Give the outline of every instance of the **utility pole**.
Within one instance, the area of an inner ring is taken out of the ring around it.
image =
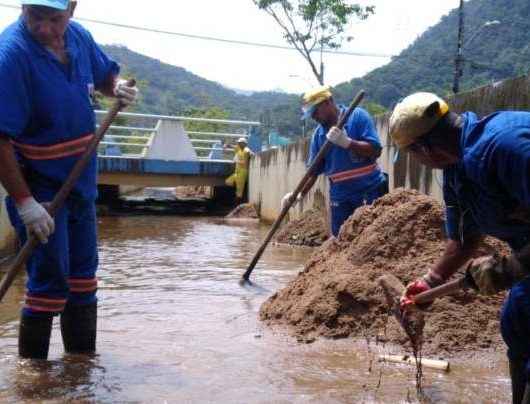
[[[458,40],[457,38],[457,50],[455,58],[454,83],[453,81],[453,93],[459,93],[459,80],[462,75],[462,64],[463,60],[462,56],[463,50],[463,43],[464,21],[464,0],[460,0],[459,15]]]

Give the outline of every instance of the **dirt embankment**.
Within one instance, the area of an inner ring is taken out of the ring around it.
[[[259,216],[254,205],[249,203],[239,205],[226,215],[226,218],[231,218],[236,219],[234,218],[247,219],[259,219]]]
[[[388,194],[371,205],[362,207],[353,214],[343,226],[337,240],[329,240],[315,252],[302,272],[283,289],[271,296],[261,307],[260,316],[268,325],[287,326],[292,333],[300,339],[310,341],[318,336],[341,338],[350,336],[367,337],[398,344],[408,344],[408,340],[396,322],[388,317],[388,310],[381,290],[375,280],[384,273],[392,273],[405,284],[424,274],[441,254],[444,248],[443,233],[443,210],[440,204],[433,199],[414,191],[401,189]],[[455,353],[461,351],[494,348],[501,344],[498,328],[498,316],[503,296],[481,297],[471,292],[462,292],[440,299],[428,310],[424,332],[424,353]],[[487,254],[499,249],[508,252],[504,245],[494,240],[486,240],[477,255]]]
[[[292,220],[283,226],[278,233],[275,239],[276,242],[294,245],[314,247],[322,245],[329,237],[326,222],[326,213],[323,211],[314,209],[306,212],[298,219]]]

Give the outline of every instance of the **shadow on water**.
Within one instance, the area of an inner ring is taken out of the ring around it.
[[[259,309],[264,300],[294,277],[310,254],[308,250],[269,246],[252,275],[253,286],[240,287],[239,281],[268,229],[260,225],[232,226],[217,220],[198,218],[136,216],[132,217],[105,217],[99,222],[100,245],[98,336],[98,355],[92,358],[64,355],[56,318],[52,335],[50,362],[34,363],[17,359],[18,316],[24,292],[23,277],[17,281],[0,308],[0,402],[54,403],[73,402],[234,402],[395,403],[416,402],[413,368],[377,363],[378,348],[350,340],[318,340],[311,344],[305,344],[268,329],[259,322]],[[487,364],[456,364],[450,374],[425,371],[424,387],[426,396],[431,402],[478,402],[499,403],[507,401],[509,385],[502,357]]]

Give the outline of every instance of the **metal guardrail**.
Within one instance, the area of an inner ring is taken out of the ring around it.
[[[124,120],[128,123],[133,120],[134,125],[116,124],[111,126],[100,144],[99,152],[102,157],[115,157],[142,158],[146,157],[156,135],[159,122],[163,121],[196,122],[202,122],[230,126],[237,126],[246,129],[244,133],[238,133],[234,131],[217,132],[201,131],[186,131],[199,160],[212,160],[205,153],[209,152],[215,160],[220,161],[212,152],[216,151],[224,157],[228,153],[233,157],[233,148],[223,148],[224,141],[242,137],[247,138],[251,127],[260,126],[260,122],[189,117],[181,116],[173,116],[120,112],[117,121]],[[107,111],[97,110],[95,114],[99,117],[104,115]],[[223,161],[232,161],[223,157]]]

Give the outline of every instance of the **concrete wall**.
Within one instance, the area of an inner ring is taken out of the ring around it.
[[[249,200],[256,205],[263,219],[273,221],[279,213],[281,196],[294,189],[305,173],[306,168],[304,163],[307,157],[309,139],[303,139],[294,144],[257,155],[251,162],[249,183]],[[399,158],[395,160],[396,149],[388,136],[388,124],[390,113],[376,117],[376,126],[384,149],[378,163],[389,175],[390,189],[401,187],[412,188],[433,196],[442,201],[442,174],[440,170],[427,169],[412,159],[405,153],[400,153]],[[473,111],[482,116],[498,110],[530,110],[530,76],[525,76],[482,87],[469,92],[459,94],[448,101],[452,110],[458,112]],[[298,217],[304,211],[322,203],[324,196],[328,195],[326,181],[322,175],[305,204],[294,207],[290,213],[291,217]]]
[[[309,139],[303,139],[298,142],[276,149],[269,150],[259,154],[251,160],[249,172],[249,201],[257,206],[258,211],[264,220],[273,221],[279,213],[281,199],[286,193],[294,190],[307,170],[305,163],[309,145]],[[295,206],[289,213],[291,218],[296,218],[304,211],[316,207],[325,207],[328,190],[327,180],[321,176],[311,191],[302,203]]]

